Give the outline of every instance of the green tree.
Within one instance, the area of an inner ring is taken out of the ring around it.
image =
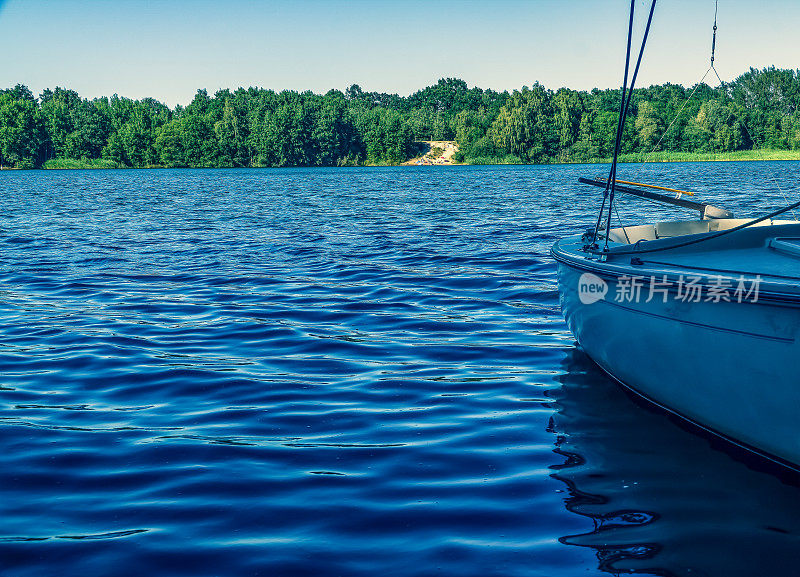
[[[637,114],[635,120],[635,127],[637,132],[639,145],[642,151],[650,151],[657,143],[659,138],[663,131],[663,128],[660,123],[660,119],[653,104],[647,100],[639,104]]]
[[[11,165],[17,168],[33,168],[39,165],[43,160],[46,137],[45,124],[35,100],[26,87],[19,85],[14,89],[0,92],[0,166]]]

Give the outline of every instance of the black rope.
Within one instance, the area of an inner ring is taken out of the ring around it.
[[[610,232],[611,211],[613,207],[615,186],[613,181],[616,175],[616,167],[621,136],[621,132],[629,107],[651,23],[656,0],[653,0],[642,43],[630,87],[624,86],[622,92],[623,96],[615,146],[615,152],[609,179],[595,230],[595,245],[591,247],[594,254],[607,254]],[[800,200],[787,206],[755,219],[746,222],[735,227],[682,242],[659,247],[647,248],[641,248],[641,241],[637,242],[632,250],[614,250],[611,254],[617,256],[650,253],[676,249],[704,242],[736,232],[800,207]],[[605,245],[603,251],[597,250],[596,240],[605,206],[606,197],[609,199],[608,215],[606,224]],[[709,70],[714,72],[721,85],[725,86],[714,66],[715,58],[716,38],[717,30],[718,0],[715,0],[715,12],[712,41],[711,61]],[[630,38],[631,30],[629,27],[628,50],[626,58],[625,79],[627,85],[627,80],[630,52]],[[751,141],[753,140],[744,124],[742,124]],[[633,17],[633,1],[631,11],[631,26]]]
[[[800,200],[794,203],[765,215],[732,228],[676,244],[652,248],[641,248],[641,243],[637,242],[633,249],[613,251],[612,255],[630,255],[657,252],[685,247],[704,242],[742,230],[800,207]],[[709,71],[713,71],[722,86],[724,84],[715,68],[715,54],[717,26],[718,0],[715,0],[715,12],[712,41],[711,63]],[[607,224],[606,235],[606,244],[603,251],[593,250],[595,254],[608,253],[608,238],[611,230]],[[636,79],[639,62],[637,62],[637,67],[632,80],[631,91]],[[742,126],[752,142],[754,142],[745,124],[742,121]],[[609,212],[613,204],[613,188],[610,201]],[[652,19],[652,10],[655,4],[654,0],[650,15]],[[645,31],[645,40],[648,35]],[[641,51],[638,59],[641,60]]]
[[[615,192],[615,185],[618,159],[624,125],[632,98],[635,84],[638,74],[652,21],[653,15],[657,0],[652,1],[644,34],[630,86],[628,86],[628,79],[635,4],[635,0],[631,0],[628,37],[624,78],[621,94],[620,110],[616,135],[614,153],[607,183],[594,232],[592,248],[597,247],[597,238],[605,209],[606,199],[609,203],[606,223],[605,246],[603,250],[607,250]]]
[[[593,238],[593,245],[596,245],[597,238],[605,209],[606,202],[609,197],[609,192],[614,190],[614,178],[616,171],[616,166],[622,131],[621,126],[624,121],[623,117],[626,105],[626,94],[628,79],[629,67],[635,8],[635,0],[631,0],[625,67],[623,83],[621,89],[621,98],[615,142],[615,146],[612,164],[608,181],[604,192],[603,199],[598,216]]]
[[[642,60],[657,0],[652,0],[651,6],[636,64],[629,89],[627,98],[624,103],[624,108],[621,117],[619,126],[615,151],[615,155],[612,167],[613,175],[611,179],[611,188],[609,202],[608,218],[606,223],[605,248],[607,250],[609,239],[611,225],[612,209],[614,205],[617,159],[621,141],[621,134],[629,109],[633,94],[634,88]]]

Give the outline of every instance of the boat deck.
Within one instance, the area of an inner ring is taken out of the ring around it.
[[[711,250],[680,254],[671,254],[667,252],[649,254],[643,254],[640,259],[646,268],[655,266],[673,273],[679,271],[696,271],[701,274],[715,274],[770,278],[780,281],[792,280],[800,283],[800,254],[788,254],[769,246],[760,247],[734,248],[727,250]],[[800,243],[800,237],[794,241]]]
[[[562,240],[553,248],[553,255],[557,260],[566,261],[577,267],[605,278],[625,276],[661,278],[665,275],[672,284],[691,277],[700,277],[703,285],[719,283],[720,277],[731,283],[745,278],[750,283],[757,279],[765,295],[772,295],[778,300],[800,301],[800,224],[793,221],[750,227],[717,236],[730,222],[712,223],[720,227],[717,231],[658,237],[653,233],[659,229],[676,231],[696,229],[698,220],[635,227],[640,236],[636,243],[610,242],[606,260],[602,261],[596,254],[589,254],[583,250],[584,242],[577,237]],[[619,228],[610,238],[620,238]]]

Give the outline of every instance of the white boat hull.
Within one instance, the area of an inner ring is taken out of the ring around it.
[[[568,326],[586,353],[611,376],[653,402],[729,440],[800,469],[800,303],[766,299],[756,302],[685,302],[672,298],[620,302],[609,295],[619,294],[620,273],[604,267],[604,263],[563,257],[556,246],[553,251],[558,263],[558,279],[562,310]],[[579,292],[581,278],[586,272],[600,275],[609,288],[608,297],[584,305]]]

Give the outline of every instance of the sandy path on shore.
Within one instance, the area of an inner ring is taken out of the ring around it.
[[[419,166],[426,165],[445,165],[452,164],[454,154],[458,151],[458,147],[455,141],[423,141],[419,144],[424,144],[427,148],[424,154],[406,162],[402,165],[415,165]],[[441,153],[435,156],[432,153],[433,149],[441,149]]]

